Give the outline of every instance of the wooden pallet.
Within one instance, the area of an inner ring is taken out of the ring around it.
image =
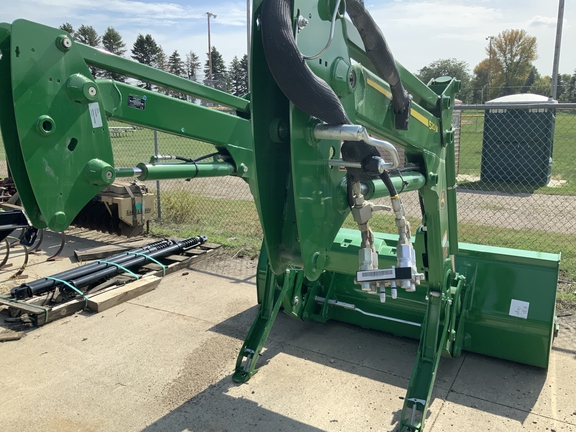
[[[161,266],[155,263],[145,264],[137,273],[141,277],[137,280],[125,274],[121,274],[104,283],[97,287],[93,287],[86,296],[86,298],[78,296],[65,302],[51,305],[44,305],[47,300],[47,295],[37,297],[24,301],[17,301],[9,297],[0,297],[0,305],[8,306],[8,312],[13,321],[18,321],[16,317],[25,317],[19,323],[30,322],[37,327],[86,309],[98,313],[139,296],[154,289],[158,286],[165,271],[166,275],[173,273],[201,260],[220,247],[218,244],[206,243],[198,247],[185,252],[181,255],[170,255],[159,260],[165,267],[164,271]],[[115,249],[108,256],[119,252]]]

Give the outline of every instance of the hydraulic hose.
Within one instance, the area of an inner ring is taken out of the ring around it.
[[[294,39],[292,24],[291,0],[265,0],[262,5],[261,20],[263,48],[270,71],[277,84],[285,95],[296,107],[310,115],[320,119],[329,124],[351,124],[349,119],[339,99],[330,86],[323,80],[317,77],[310,69],[299,50]]]
[[[407,129],[411,102],[410,96],[404,88],[401,82],[394,58],[382,33],[372,17],[365,8],[363,3],[359,0],[346,0],[346,10],[354,25],[358,30],[362,39],[367,56],[373,64],[378,75],[390,85],[392,94],[392,101],[396,117],[396,129]]]

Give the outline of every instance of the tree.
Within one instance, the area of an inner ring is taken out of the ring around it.
[[[159,50],[153,62],[152,66],[160,70],[164,71],[168,71],[168,58],[163,50],[162,46],[158,46]],[[164,94],[170,94],[170,90],[168,88],[160,86],[154,86],[153,89],[158,92]]]
[[[533,66],[532,62],[538,58],[537,51],[537,42],[536,37],[530,36],[524,29],[509,29],[500,33],[494,39],[492,45],[492,53],[489,45],[485,51],[492,60],[491,76],[501,75],[503,84],[499,94],[506,95],[518,92],[526,81]]]
[[[450,59],[440,59],[429,64],[418,71],[417,75],[419,79],[425,83],[429,83],[433,79],[445,76],[456,78],[461,81],[461,90],[458,95],[458,98],[465,102],[472,102],[473,93],[471,83],[471,79],[469,71],[469,65],[464,61],[460,61],[451,57]]]
[[[521,90],[521,93],[527,93],[529,92],[531,87],[536,81],[537,80],[541,78],[540,74],[534,65],[531,69],[529,74]]]
[[[569,93],[569,102],[576,102],[576,68],[570,80]]]
[[[186,75],[188,79],[194,81],[198,81],[199,79],[198,73],[200,69],[201,63],[198,56],[196,55],[194,51],[190,51],[186,55],[185,66],[186,71]]]
[[[211,48],[211,53],[207,53],[207,57],[212,59],[212,81],[210,78],[209,59],[207,59],[205,65],[204,69],[205,77],[204,83],[207,85],[215,88],[222,91],[228,91],[228,84],[227,82],[228,76],[226,68],[225,63],[222,56],[214,46]]]
[[[176,49],[169,57],[167,63],[167,71],[174,75],[181,77],[186,77],[185,65]],[[177,98],[185,100],[186,99],[186,95],[178,91],[170,90],[169,94]]]
[[[557,97],[557,101],[566,103],[572,101],[574,97],[574,90],[573,86],[572,77],[568,74],[559,74],[558,78]]]
[[[168,69],[168,59],[162,47],[163,46],[158,46],[158,52],[152,64],[154,67],[160,70],[167,71]]]
[[[74,36],[74,29],[72,25],[70,23],[66,22],[59,27],[60,30],[63,30],[70,34],[72,36]]]
[[[99,47],[101,40],[101,38],[93,27],[82,24],[78,29],[73,35],[74,39],[81,43],[94,47]],[[90,66],[89,68],[94,78],[102,76],[104,72],[96,67]]]
[[[74,34],[74,38],[79,42],[93,47],[99,47],[101,40],[101,38],[93,27],[82,24]]]
[[[551,76],[545,76],[538,79],[534,82],[530,88],[530,93],[537,94],[545,96],[550,96],[551,90]]]
[[[474,68],[473,73],[474,76],[472,80],[473,94],[473,103],[483,103],[486,101],[492,99],[488,93],[489,59],[486,59],[482,61]]]
[[[106,31],[102,37],[102,45],[107,51],[116,55],[121,56],[126,52],[126,46],[122,39],[121,35],[112,27],[108,27]]]
[[[247,61],[247,57],[245,54],[242,59],[243,60],[239,60],[236,55],[230,65],[230,91],[232,94],[240,97],[244,95],[248,92],[248,80]]]
[[[126,52],[126,46],[121,37],[119,33],[112,27],[108,27],[106,31],[102,37],[102,44],[105,50],[111,53],[116,55],[121,56]],[[126,78],[122,75],[114,72],[106,71],[103,74],[104,77],[123,82]]]
[[[155,67],[157,62],[157,58],[161,50],[161,49],[149,33],[145,36],[139,34],[133,45],[131,52],[132,53],[131,57],[140,63]],[[138,85],[148,90],[152,90],[152,85],[149,83],[139,83]]]
[[[180,56],[177,50],[176,50],[169,56],[167,66],[170,73],[181,77],[185,77],[186,75],[185,65]]]

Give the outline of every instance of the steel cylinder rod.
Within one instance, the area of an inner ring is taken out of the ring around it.
[[[390,178],[396,190],[400,193],[418,190],[424,186],[426,182],[425,178],[421,173],[413,171],[402,172],[402,175],[390,175]],[[366,199],[374,199],[389,196],[389,191],[383,181],[378,179],[374,180],[369,180],[361,183],[361,191]]]
[[[23,284],[11,290],[11,296],[19,299],[23,299],[42,294],[51,290],[59,284],[53,279],[44,278]],[[152,243],[146,246],[112,256],[106,259],[106,261],[121,264],[134,258],[134,253],[144,253],[146,254],[164,247],[170,246],[172,241],[166,239]],[[67,281],[95,272],[99,271],[109,266],[108,264],[97,262],[86,265],[62,272],[56,274],[51,277]]]
[[[138,176],[139,180],[158,180],[175,179],[228,176],[232,174],[236,171],[234,165],[226,162],[213,162],[209,163],[188,163],[150,164],[145,164],[141,163],[136,167],[143,172]]]

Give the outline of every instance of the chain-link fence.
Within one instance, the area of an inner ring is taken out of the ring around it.
[[[487,105],[477,106],[457,106],[454,117],[454,125],[457,129],[458,212],[460,240],[466,242],[549,252],[563,252],[563,269],[576,279],[576,131],[576,108],[572,105]],[[213,241],[253,252],[258,249],[262,234],[252,196],[246,183],[236,176],[200,179],[144,182],[150,191],[156,194],[153,229],[156,233],[205,234]],[[194,158],[215,152],[214,146],[201,142],[113,122],[110,126],[116,166],[130,167],[147,160],[154,154],[169,154]],[[416,225],[421,218],[417,192],[402,194],[408,214]],[[375,230],[386,230],[389,224],[393,231],[393,223],[378,215],[372,221]]]
[[[576,143],[576,107],[565,104],[488,104],[480,106],[457,106],[457,125],[460,130],[457,160],[458,208],[460,239],[467,242],[551,252],[563,252],[563,269],[576,276]]]
[[[243,248],[251,253],[258,250],[262,237],[262,233],[253,199],[247,183],[237,177],[218,177],[216,178],[201,178],[190,180],[168,180],[143,182],[150,192],[154,192],[156,196],[152,231],[158,233],[168,232],[183,235],[191,234],[195,235],[202,234],[208,235],[210,241]],[[123,124],[112,122],[110,126],[115,162],[118,167],[132,167],[141,162],[145,162],[155,154],[180,156],[193,159],[216,152],[214,145],[173,135],[140,128],[129,127]]]

